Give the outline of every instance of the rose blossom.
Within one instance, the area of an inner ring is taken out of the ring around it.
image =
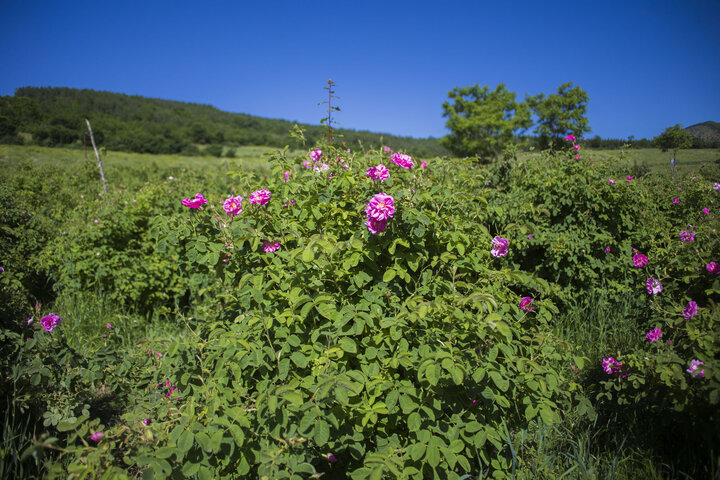
[[[231,196],[227,198],[223,204],[223,210],[229,215],[236,216],[242,212],[242,197],[238,196]]]
[[[700,366],[705,364],[703,362],[697,359],[693,359],[690,364],[690,367],[685,371],[690,374],[695,378],[703,378],[705,374],[704,369],[703,370],[697,371]]]
[[[685,319],[689,319],[697,315],[697,303],[694,301],[690,301],[683,311],[683,316]]]
[[[706,265],[706,269],[709,273],[714,274],[720,274],[720,265],[719,265],[715,262],[711,262]]]
[[[633,256],[633,265],[636,267],[643,267],[647,265],[648,263],[648,257],[642,254],[637,254]]]
[[[275,252],[276,251],[280,248],[281,244],[280,242],[272,243],[266,240],[263,243],[263,248],[264,252],[269,253]]]
[[[313,161],[317,161],[322,157],[323,153],[320,149],[316,149],[310,153],[310,156]]]
[[[403,168],[407,169],[411,169],[414,165],[414,163],[411,156],[406,154],[394,153],[390,158],[394,163]]]
[[[380,221],[369,217],[364,224],[366,225],[371,234],[377,234],[386,230],[387,226],[387,220]]]
[[[522,297],[519,304],[519,308],[526,311],[531,311],[535,309],[529,305],[533,302],[533,299],[530,297]]]
[[[607,358],[603,358],[602,365],[603,370],[608,374],[613,374],[617,376],[620,374],[623,369],[623,365],[621,361],[616,360],[612,357]]]
[[[203,205],[209,202],[204,198],[202,194],[197,193],[194,199],[185,198],[181,202],[183,206],[194,209],[202,209],[202,205]]]
[[[567,141],[571,141],[574,142],[576,141],[576,137],[574,135],[570,134],[565,137],[566,142]]]
[[[49,315],[42,317],[41,322],[44,329],[49,332],[52,332],[54,328],[62,322],[62,319],[57,315],[51,312]]]
[[[393,217],[395,211],[394,200],[392,196],[384,193],[378,193],[367,203],[366,212],[367,217],[379,221],[384,221]]]
[[[493,246],[490,253],[496,257],[500,257],[505,256],[508,252],[509,241],[502,237],[497,236],[492,239],[492,244]]]
[[[662,332],[659,328],[655,328],[655,329],[649,331],[646,335],[646,339],[651,343],[655,342],[655,341],[659,340],[660,337],[662,337]]]
[[[384,182],[385,179],[389,178],[390,174],[388,168],[382,164],[380,164],[375,167],[370,167],[367,171],[365,175],[374,180]]]
[[[615,180],[611,178],[611,179],[608,180],[608,181],[610,185],[614,185],[615,184]]]
[[[93,433],[90,437],[92,441],[97,442],[104,436],[104,433],[101,431],[100,431]]]
[[[269,202],[271,194],[270,190],[266,189],[257,190],[250,194],[249,201],[251,204],[255,204],[263,206]]]
[[[704,213],[702,214],[709,215],[710,213],[710,212],[708,208],[703,208],[702,212]]]
[[[656,295],[662,292],[663,288],[661,284],[658,280],[653,277],[649,277],[646,282],[646,289],[649,294]]]

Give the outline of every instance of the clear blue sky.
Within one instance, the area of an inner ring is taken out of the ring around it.
[[[561,83],[572,81],[590,94],[588,113],[592,134],[606,138],[655,137],[666,127],[678,123],[687,126],[708,120],[720,121],[720,0],[575,1],[376,1],[163,1],[84,1],[0,0],[0,95],[11,95],[20,86],[70,86],[207,104],[226,111],[318,124],[323,115],[322,106],[327,78],[335,80],[341,111],[336,117],[343,127],[417,137],[442,136],[447,133],[441,107],[451,89],[477,83],[493,87],[502,82],[519,96],[554,92]]]

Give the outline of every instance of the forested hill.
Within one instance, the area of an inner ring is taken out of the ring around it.
[[[60,87],[24,87],[16,90],[15,95],[0,97],[0,143],[22,143],[53,146],[81,145],[85,127],[84,118],[90,118],[97,142],[110,150],[146,153],[177,153],[196,154],[201,150],[217,153],[239,145],[286,146],[301,147],[289,134],[294,122],[259,117],[245,114],[224,112],[212,106],[149,98],[108,92]],[[361,131],[339,129],[334,132],[342,137],[337,139],[352,148],[369,148],[384,145],[419,156],[433,156],[449,154],[435,138],[418,139]],[[317,125],[302,125],[309,146],[326,134],[326,127]]]

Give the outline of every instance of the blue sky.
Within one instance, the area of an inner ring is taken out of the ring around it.
[[[94,89],[212,105],[226,111],[318,124],[323,115],[321,103],[328,77],[336,81],[341,111],[336,117],[343,127],[418,137],[446,135],[442,104],[455,86],[504,84],[520,98],[540,93],[553,93],[561,83],[572,81],[589,93],[588,116],[592,133],[607,138],[652,138],[676,122],[686,126],[709,120],[720,121],[720,2],[716,0],[566,2],[552,1],[379,1],[375,2],[283,1],[82,1],[0,0],[0,95],[10,95],[20,86],[62,86]]]

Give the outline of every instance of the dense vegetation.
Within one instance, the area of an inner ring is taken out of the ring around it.
[[[379,150],[362,153],[321,145],[296,158],[278,150],[261,171],[232,162],[227,173],[221,168],[187,169],[162,163],[108,168],[111,192],[104,196],[93,164],[35,165],[6,155],[1,161],[3,270],[0,274],[4,432],[1,475],[85,478],[312,478],[560,478],[710,478],[718,473],[720,359],[720,221],[720,171],[712,163],[680,177],[648,173],[640,178],[611,159],[575,159],[571,143],[559,154],[516,158],[511,155],[489,167],[454,159],[415,160]]]
[[[196,154],[201,151],[216,156],[232,156],[232,148],[244,145],[256,145],[282,147],[288,144],[292,147],[300,146],[287,136],[295,122],[263,118],[245,114],[224,112],[209,106],[83,89],[24,87],[17,89],[14,96],[0,97],[0,143],[54,146],[83,145],[83,136],[86,131],[85,118],[90,118],[98,144],[110,150],[145,153],[173,153]],[[334,134],[350,148],[379,148],[385,144],[394,149],[410,150],[421,156],[443,155],[448,153],[436,139],[419,139],[338,128]],[[323,138],[326,130],[324,126],[302,125],[309,141],[316,142]]]

